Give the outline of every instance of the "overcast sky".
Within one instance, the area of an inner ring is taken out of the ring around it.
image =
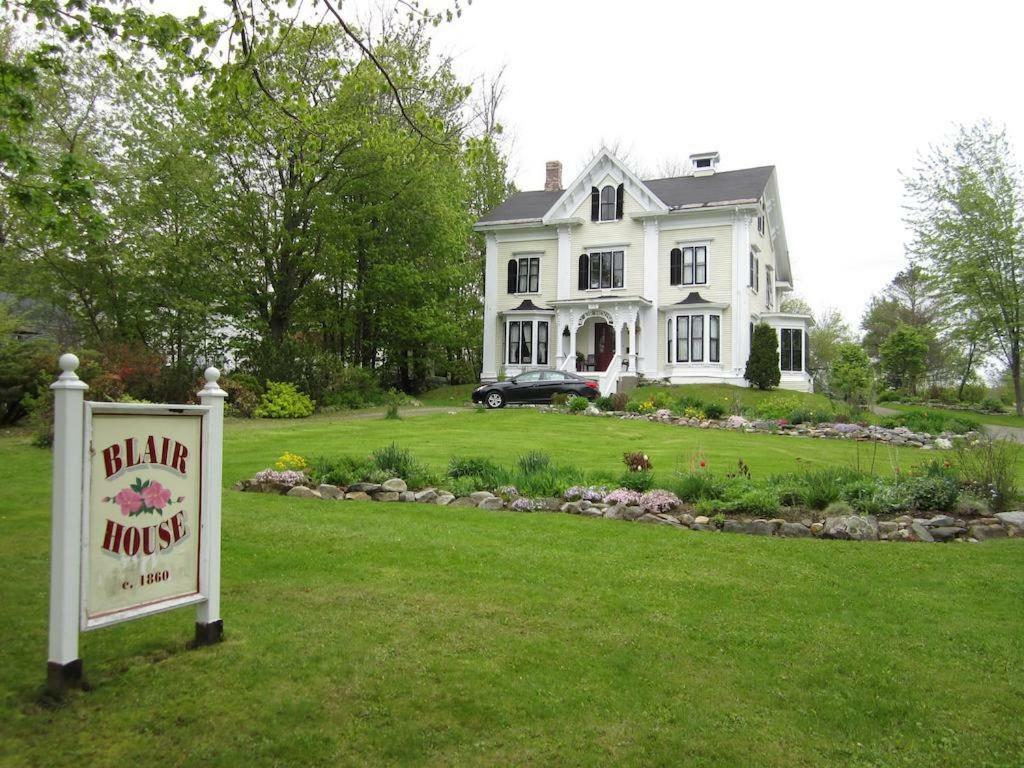
[[[567,184],[602,143],[621,145],[641,170],[656,170],[663,161],[682,161],[693,151],[719,150],[722,169],[777,165],[796,289],[817,310],[836,305],[855,327],[866,303],[905,264],[901,172],[912,171],[918,152],[950,135],[954,124],[986,117],[1005,127],[1019,155],[1024,155],[1024,102],[1022,98],[1021,31],[1024,27],[1024,2],[788,2],[681,2],[578,0],[475,0],[458,20],[435,33],[439,48],[453,54],[457,71],[466,80],[505,67],[506,95],[501,117],[512,138],[512,167],[520,189],[542,189],[545,160],[562,160]]]

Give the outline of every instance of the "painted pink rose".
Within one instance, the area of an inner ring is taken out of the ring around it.
[[[157,482],[153,481],[142,490],[142,498],[147,507],[155,509],[162,509],[166,506],[170,499],[170,491]]]
[[[139,510],[143,503],[142,497],[137,493],[130,489],[123,489],[113,499],[121,508],[121,513],[126,516]]]

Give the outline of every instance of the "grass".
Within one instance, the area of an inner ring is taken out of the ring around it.
[[[956,417],[967,418],[980,423],[1024,429],[1024,418],[1018,416],[1014,413],[1003,413],[997,414],[974,410],[953,409],[931,406],[921,406],[891,402],[879,403],[881,408],[888,408],[903,412],[917,410],[935,411]]]
[[[462,384],[441,387],[429,390],[415,397],[425,406],[471,405],[471,393],[478,384]]]
[[[225,492],[222,599],[227,641],[214,648],[186,651],[194,616],[185,609],[81,636],[82,654],[93,691],[75,694],[58,710],[37,704],[46,651],[49,454],[15,435],[0,441],[0,602],[5,609],[0,670],[0,764],[7,766],[153,765],[294,766],[393,765],[1012,766],[1024,761],[1024,737],[1017,721],[1024,702],[1023,547],[1019,541],[933,546],[789,540],[681,532],[650,526],[560,515],[496,513],[415,505],[323,502]],[[252,472],[282,453],[366,452],[395,440],[437,466],[456,451],[509,460],[536,445],[562,460],[616,465],[623,449],[644,444],[659,466],[700,443],[718,461],[743,456],[757,472],[849,459],[855,445],[772,436],[711,433],[652,424],[519,412],[426,415],[405,421],[314,418],[300,422],[228,422],[225,483]]]

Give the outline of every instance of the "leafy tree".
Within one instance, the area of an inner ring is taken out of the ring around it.
[[[809,365],[816,389],[829,392],[832,388],[830,381],[834,365],[843,346],[853,341],[852,332],[839,310],[827,307],[808,330],[808,343]]]
[[[880,349],[881,367],[889,386],[905,390],[916,395],[918,383],[926,370],[928,347],[924,334],[918,329],[902,323],[883,342]]]
[[[848,341],[836,345],[834,359],[831,365],[829,376],[829,390],[832,395],[854,405],[863,405],[871,394],[874,378],[871,363],[865,351],[859,344]]]
[[[906,219],[914,237],[908,249],[925,265],[943,290],[944,309],[951,317],[975,312],[975,323],[990,330],[996,352],[1011,371],[1017,413],[1024,416],[1024,393],[1021,378],[1021,357],[1024,338],[1024,243],[1021,225],[1024,209],[1020,175],[1004,132],[996,130],[986,121],[970,127],[961,127],[952,142],[923,156],[914,176],[907,179],[905,187],[912,202]]]
[[[774,329],[765,323],[759,323],[754,328],[750,355],[746,364],[744,378],[753,386],[763,390],[768,390],[778,386],[781,380],[781,373],[779,361],[778,337]]]

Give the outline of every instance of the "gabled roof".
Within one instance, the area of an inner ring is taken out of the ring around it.
[[[684,176],[645,181],[641,183],[668,208],[674,210],[704,207],[744,202],[757,202],[763,195],[766,187],[774,172],[774,165],[731,171],[722,171],[706,176]],[[540,222],[563,196],[564,192],[529,191],[516,194],[480,219],[477,224]]]

